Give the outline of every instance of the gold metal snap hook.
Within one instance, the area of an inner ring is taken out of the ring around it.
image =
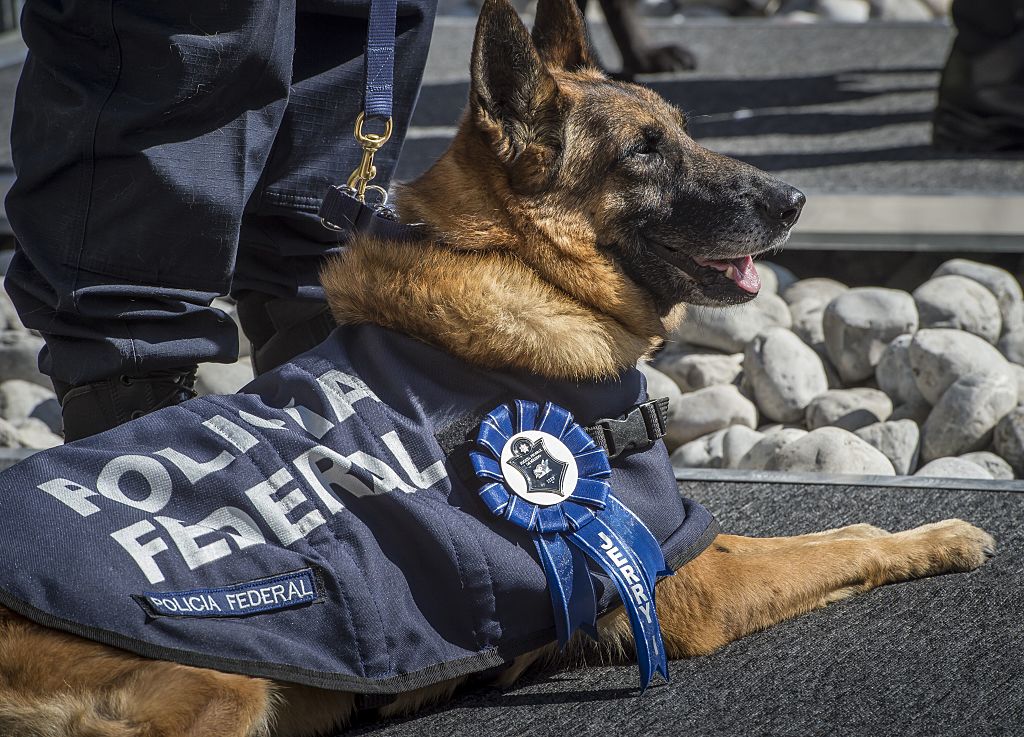
[[[366,190],[370,187],[370,182],[375,178],[377,171],[373,161],[375,153],[389,140],[393,129],[393,122],[390,117],[386,119],[384,133],[372,133],[364,131],[365,114],[361,112],[357,117],[353,135],[362,148],[362,156],[359,166],[353,171],[348,180],[347,186],[354,191],[358,200],[365,203]],[[374,186],[372,188],[384,194],[385,202],[387,196],[382,187]]]

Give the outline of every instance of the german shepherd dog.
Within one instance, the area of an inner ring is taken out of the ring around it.
[[[705,150],[688,137],[682,113],[644,87],[610,81],[595,68],[574,0],[541,0],[532,38],[507,0],[485,0],[472,56],[472,84],[468,111],[449,150],[424,176],[399,191],[403,219],[427,223],[437,237],[433,243],[400,244],[364,239],[353,244],[323,275],[338,322],[368,321],[395,328],[484,367],[514,367],[551,377],[592,380],[616,375],[650,353],[683,314],[679,304],[720,305],[745,302],[755,295],[759,283],[750,257],[783,244],[804,203],[800,192],[749,166]],[[0,733],[8,737],[251,737],[316,735],[345,725],[354,713],[354,695],[151,660],[33,624],[7,611],[0,614]],[[723,534],[698,557],[658,586],[658,600],[665,645],[670,658],[707,654],[738,638],[879,585],[976,568],[994,553],[994,539],[965,521],[948,520],[893,534],[864,524],[789,538],[749,538]],[[620,610],[601,619],[601,656],[624,656],[632,650],[629,625]],[[459,679],[405,694],[383,710],[384,716],[407,713],[451,694]],[[551,646],[516,659],[499,679],[510,684],[531,664],[560,657]]]

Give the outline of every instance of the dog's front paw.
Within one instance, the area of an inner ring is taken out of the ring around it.
[[[939,522],[928,524],[894,535],[895,538],[902,538],[915,543],[915,547],[920,546],[925,556],[927,570],[922,573],[926,575],[951,572],[964,572],[976,569],[982,565],[995,554],[996,546],[995,539],[985,531],[961,519],[947,519]]]

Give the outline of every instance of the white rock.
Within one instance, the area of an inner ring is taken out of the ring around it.
[[[805,302],[823,307],[844,292],[848,291],[848,286],[835,280],[827,278],[810,278],[798,281],[782,292],[782,297],[787,304],[791,305],[801,302]]]
[[[4,289],[0,288],[0,330],[9,330],[26,331],[14,306],[7,293]]]
[[[987,451],[981,451],[961,455],[959,458],[976,464],[988,471],[993,478],[999,480],[1014,480],[1014,475],[1013,470],[1009,463],[995,454]]]
[[[845,382],[858,382],[871,376],[886,346],[900,334],[917,331],[918,317],[913,298],[905,292],[880,288],[853,288],[839,295],[825,309],[823,320],[826,347],[830,358]]]
[[[4,419],[0,418],[0,448],[11,448],[24,447],[21,442],[17,428],[11,423]]]
[[[719,430],[681,445],[671,454],[670,459],[673,466],[683,468],[723,468],[723,440],[728,430]]]
[[[762,288],[764,288],[767,274],[767,280],[772,283],[774,288],[769,291],[779,295],[797,281],[797,277],[792,271],[785,267],[768,261],[757,261],[757,268],[762,280]]]
[[[207,363],[201,364],[198,370],[195,385],[195,389],[200,396],[233,394],[253,379],[253,370],[249,359],[244,359],[232,364],[219,364]]]
[[[757,426],[757,411],[755,405],[740,394],[739,390],[733,385],[718,385],[684,394],[680,400],[676,417],[669,423],[665,440],[670,450],[706,434],[738,424],[753,428]]]
[[[996,428],[993,440],[993,448],[997,454],[1009,463],[1017,477],[1024,477],[1024,406],[1018,406],[1001,419]]]
[[[875,377],[879,387],[883,391],[892,399],[894,405],[909,405],[916,408],[925,405],[927,401],[919,390],[910,361],[909,348],[913,335],[905,334],[894,338],[883,351],[875,371]]]
[[[944,263],[934,272],[933,277],[956,275],[971,279],[983,285],[996,297],[1000,311],[1004,330],[1021,327],[1024,322],[1024,293],[1019,282],[1009,271],[1001,268],[964,259],[953,259]]]
[[[759,442],[764,438],[763,434],[742,425],[734,425],[724,431],[722,442],[722,468],[737,468],[742,458]]]
[[[727,307],[711,307],[691,308],[674,334],[676,339],[721,350],[730,353],[741,352],[748,341],[765,328],[774,326],[791,327],[791,318],[787,306],[778,295],[764,293],[745,304]]]
[[[992,439],[993,431],[1000,420],[1016,406],[1018,390],[1015,380],[1002,373],[973,374],[960,378],[949,387],[935,406],[922,427],[921,458],[926,462],[945,456],[956,456],[985,448]]]
[[[681,392],[689,392],[716,385],[733,383],[742,370],[743,354],[724,355],[720,354],[687,354],[673,360],[667,360],[659,364],[659,370],[675,382]]]
[[[855,434],[883,453],[891,462],[897,475],[909,475],[917,466],[920,444],[920,431],[918,425],[909,419],[876,423],[856,430]]]
[[[775,294],[779,294],[779,287],[777,275],[771,268],[765,268],[765,262],[757,262],[756,266],[759,276],[761,284],[759,294],[764,294],[768,293]]]
[[[1014,377],[1018,387],[1018,404],[1024,404],[1024,366],[1014,363],[1009,364],[1011,372]]]
[[[62,437],[52,431],[48,425],[41,420],[34,418],[29,418],[16,426],[17,438],[18,442],[22,447],[41,450],[56,447],[63,443]]]
[[[909,345],[908,354],[911,367],[919,391],[929,403],[935,404],[950,385],[959,378],[972,374],[985,373],[999,373],[1010,376],[1009,364],[998,350],[982,338],[967,332],[947,329],[923,329],[915,333]]]
[[[681,393],[675,382],[669,377],[646,362],[642,361],[638,363],[638,369],[646,378],[648,396],[653,399],[665,397],[669,399],[668,418],[672,419],[675,415],[681,397]]]
[[[893,412],[893,405],[888,396],[880,390],[866,387],[859,387],[851,389],[831,390],[815,398],[806,408],[806,426],[811,430],[829,426],[838,427],[849,431],[887,420]]]
[[[819,345],[824,350],[824,337],[823,316],[825,305],[809,300],[803,300],[789,304],[792,321],[792,331],[808,345],[818,350]]]
[[[14,379],[22,379],[50,389],[52,385],[48,377],[39,372],[37,361],[38,353],[42,349],[44,342],[42,338],[24,331],[8,330],[0,333],[0,378],[5,380]]]
[[[17,426],[26,419],[31,418],[39,419],[54,433],[61,433],[62,425],[61,407],[53,391],[35,383],[19,379],[13,379],[0,382],[0,416]]]
[[[816,11],[819,16],[830,21],[845,23],[858,23],[867,21],[870,16],[870,7],[865,0],[817,0]]]
[[[1003,333],[997,344],[999,351],[1011,362],[1024,365],[1024,327],[1017,326]]]
[[[976,479],[993,479],[992,475],[985,469],[975,463],[955,457],[943,457],[929,462],[917,471],[913,476],[920,477]]]
[[[764,470],[772,461],[781,449],[791,442],[808,434],[805,429],[780,427],[779,429],[766,434],[740,458],[736,465],[737,469],[752,470]]]
[[[794,422],[800,419],[811,400],[828,390],[825,370],[818,355],[792,332],[782,327],[767,328],[747,344],[744,359],[744,373],[753,390],[757,404],[764,416],[779,422]]]
[[[785,445],[766,466],[766,470],[775,470],[793,472],[811,472],[868,475],[895,475],[892,463],[879,451],[852,433],[836,427],[822,427]]]
[[[919,316],[920,328],[953,328],[975,334],[993,344],[997,341],[1001,333],[1002,323],[998,301],[989,290],[974,280],[954,274],[931,279],[916,289],[913,293]]]
[[[872,17],[888,21],[899,21],[922,22],[932,21],[935,17],[931,9],[919,0],[872,0]]]

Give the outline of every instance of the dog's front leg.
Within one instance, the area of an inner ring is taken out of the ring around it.
[[[789,538],[754,538],[720,535],[707,550],[673,576],[657,586],[657,605],[667,651],[671,658],[707,654],[732,641],[795,616],[885,584],[951,572],[965,572],[981,566],[994,552],[994,538],[962,520],[948,520],[891,534],[865,524],[837,530]],[[620,617],[610,626],[624,641],[629,638],[625,617]]]

